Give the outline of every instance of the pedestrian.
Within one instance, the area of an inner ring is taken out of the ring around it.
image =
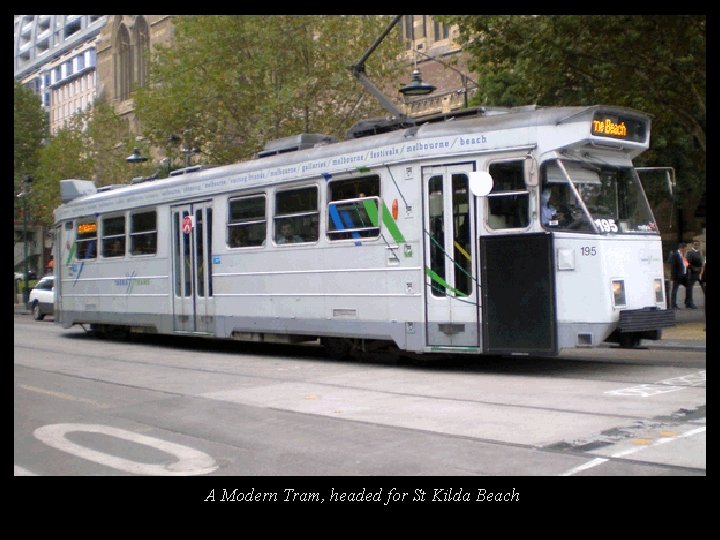
[[[704,315],[706,320],[706,308],[707,304],[706,297],[706,260],[703,265],[699,280],[701,285],[702,290],[704,299]],[[704,332],[706,329],[704,327]]]
[[[671,309],[677,309],[677,294],[679,286],[683,286],[686,287],[686,297],[687,295],[687,262],[685,258],[685,243],[679,243],[676,250],[672,252],[669,258],[672,284],[671,301]]]
[[[686,289],[685,306],[690,309],[697,309],[693,299],[693,294],[694,286],[699,280],[702,269],[703,261],[702,254],[700,250],[700,241],[694,241],[691,248],[686,251],[685,256],[687,263],[687,282]]]

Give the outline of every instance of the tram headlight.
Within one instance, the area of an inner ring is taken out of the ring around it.
[[[625,291],[624,280],[612,280],[612,289],[614,301],[614,306],[622,306],[626,305],[626,298]]]
[[[663,280],[659,279],[654,280],[655,297],[657,303],[665,303],[664,297],[663,286]]]

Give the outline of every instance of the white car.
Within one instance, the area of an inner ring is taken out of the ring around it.
[[[54,276],[47,276],[42,278],[30,292],[28,303],[34,319],[40,321],[47,315],[53,315],[54,305]]]

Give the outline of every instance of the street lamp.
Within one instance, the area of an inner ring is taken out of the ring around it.
[[[29,175],[25,175],[23,178],[23,190],[18,196],[23,198],[23,249],[24,271],[24,283],[22,292],[24,305],[27,307],[29,299],[29,269],[28,238],[28,202],[29,188],[33,178]]]
[[[148,160],[148,158],[141,155],[139,150],[136,146],[134,149],[132,154],[125,159],[129,163],[138,164],[144,162]]]
[[[467,75],[463,73],[457,69],[436,57],[430,55],[418,50],[413,51],[429,59],[437,62],[460,75],[464,91],[464,105],[466,109],[468,106],[468,87],[467,85],[468,81],[472,82],[475,88],[479,87],[478,83],[473,80]]]
[[[368,58],[400,20],[403,16],[397,14],[382,33],[364,54],[358,62],[350,67],[352,74],[360,81],[362,85],[378,99],[385,109],[389,111],[394,117],[403,120],[406,118],[406,114],[402,113],[370,80],[366,74],[365,67],[365,63]],[[412,77],[412,81],[407,85],[399,90],[404,96],[414,96],[427,95],[435,90],[435,86],[423,83],[419,71],[415,65]]]
[[[422,82],[420,70],[415,67],[412,74],[412,81],[398,91],[407,97],[418,96],[423,96],[431,93],[435,91],[436,87],[433,85]]]

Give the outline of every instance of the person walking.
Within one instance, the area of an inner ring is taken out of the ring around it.
[[[697,309],[693,299],[693,294],[694,286],[699,280],[702,269],[703,261],[699,241],[694,241],[691,248],[686,251],[685,256],[687,263],[687,280],[686,289],[685,306],[690,309]]]
[[[703,293],[703,297],[704,303],[703,301],[704,315],[706,320],[706,309],[707,305],[706,294],[706,260],[703,265],[699,280],[700,281],[701,287]],[[706,331],[706,327],[702,330]]]
[[[686,297],[687,295],[687,262],[685,258],[685,243],[679,243],[677,249],[671,253],[669,259],[672,283],[671,300],[671,309],[678,309],[677,300],[677,295],[678,289],[681,285],[686,287]]]

